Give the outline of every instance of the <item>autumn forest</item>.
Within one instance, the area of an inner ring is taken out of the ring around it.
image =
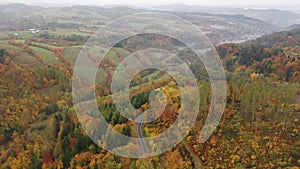
[[[160,155],[146,158],[131,158],[119,156],[105,150],[92,140],[87,132],[98,133],[104,137],[108,137],[110,141],[102,143],[108,147],[112,144],[121,144],[139,152],[139,148],[117,138],[101,127],[102,119],[93,117],[93,112],[84,116],[77,115],[73,104],[72,91],[72,79],[75,62],[81,51],[85,50],[88,59],[95,60],[98,53],[104,52],[102,48],[96,45],[85,46],[85,43],[99,27],[108,21],[119,17],[119,13],[108,10],[92,8],[89,10],[100,15],[96,20],[104,21],[95,23],[95,18],[83,20],[86,14],[80,10],[86,7],[80,6],[62,10],[54,8],[46,11],[49,17],[42,18],[40,14],[43,9],[26,6],[26,9],[16,3],[16,7],[0,6],[0,18],[8,23],[17,21],[11,28],[0,27],[0,169],[54,169],[59,168],[82,169],[150,169],[245,168],[284,168],[299,169],[300,162],[300,29],[297,25],[287,29],[275,31],[241,42],[230,42],[213,44],[222,61],[226,76],[226,104],[222,118],[217,128],[206,142],[199,143],[199,135],[209,111],[211,96],[211,85],[204,67],[200,60],[187,60],[192,71],[198,79],[197,83],[200,96],[199,112],[194,126],[185,138],[175,147]],[[115,45],[102,61],[103,67],[99,68],[96,79],[95,90],[98,106],[104,118],[115,131],[130,137],[138,137],[137,124],[120,114],[112,101],[110,85],[112,76],[117,65],[129,54],[139,49],[139,44],[143,43],[153,47],[164,46],[171,49],[175,47],[180,48],[179,54],[193,55],[189,50],[185,50],[181,43],[173,39],[157,37],[153,35],[138,35],[134,44],[125,40]],[[135,76],[130,85],[130,97],[132,106],[139,111],[146,111],[150,106],[149,96],[152,90],[158,90],[165,92],[167,105],[160,117],[151,123],[142,125],[142,133],[144,137],[153,137],[167,130],[175,121],[181,108],[181,95],[176,81],[164,71],[152,69],[146,69]],[[233,35],[226,31],[219,30],[207,35],[214,42],[219,42],[222,36]],[[5,11],[12,8],[21,11],[15,16],[27,16],[11,18],[9,14],[5,15]],[[209,15],[209,17],[222,18],[241,19],[240,16],[221,16]],[[91,130],[84,130],[78,118],[82,119]],[[64,11],[74,15],[71,19],[63,16]],[[139,9],[126,9],[122,12],[129,14]],[[31,31],[29,26],[31,22],[36,23]],[[193,93],[188,98],[194,99]],[[210,19],[204,22],[211,23]],[[203,18],[199,16],[202,23]]]

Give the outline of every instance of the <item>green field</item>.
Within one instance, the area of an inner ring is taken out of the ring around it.
[[[74,47],[69,47],[65,48],[63,55],[68,59],[75,63],[76,60],[81,50],[82,47],[83,49],[83,46],[72,46]],[[100,58],[99,57],[103,55],[104,54],[100,51],[104,48],[95,45],[91,47],[89,46],[84,47],[89,51],[89,52],[92,56],[96,57]],[[110,51],[107,55],[106,58],[108,58],[115,63],[120,63],[120,60],[116,53],[114,51]],[[119,51],[122,56],[126,56],[130,54],[130,52],[126,50],[119,48],[118,49]]]
[[[5,32],[0,32],[0,39],[8,39],[9,37],[9,33]]]
[[[80,31],[73,29],[75,30],[70,29],[66,30],[67,29],[58,29],[54,31],[47,31],[47,32],[56,36],[67,36],[75,34],[77,35],[86,36],[90,36],[92,35],[87,33],[81,32]]]
[[[23,43],[24,45],[25,41],[26,40],[15,40],[16,43]]]
[[[56,48],[61,48],[63,47],[57,46],[56,46],[45,43],[36,42],[32,42],[32,44],[35,44],[47,47]]]
[[[61,63],[55,55],[54,53],[49,51],[42,48],[34,47],[35,46],[30,46],[31,50],[32,49],[43,58],[43,62],[47,64],[50,63],[56,64],[60,64]]]
[[[45,33],[46,32],[55,36],[67,36],[75,34],[77,35],[86,36],[91,36],[91,34],[82,32],[80,32],[77,30],[71,30],[59,29],[54,31],[46,30],[40,30],[40,33],[34,34],[32,34],[29,30],[27,31],[10,31],[0,32],[0,39],[6,40],[6,39],[10,38],[10,34],[11,35],[16,39],[23,40],[27,40],[33,37],[38,37],[41,33]],[[17,34],[19,35],[14,35]]]
[[[77,58],[79,54],[81,49],[80,50],[80,46],[75,46],[77,47],[73,46],[75,47],[69,47],[65,48],[64,53],[63,51],[63,56],[71,61],[72,61],[73,65],[75,63]]]
[[[91,76],[91,72],[95,71],[95,69],[94,68],[86,67],[80,67],[80,75],[84,77],[81,78],[89,77]],[[96,75],[95,82],[98,83],[99,83],[104,80],[105,76],[104,76],[103,72],[104,71],[98,70]]]
[[[22,64],[27,64],[31,66],[40,66],[41,64],[37,59],[27,53],[21,53],[21,54],[16,56],[13,60],[14,60],[14,62]]]
[[[73,65],[75,63],[77,58],[78,58],[82,46],[72,46],[74,47],[69,47],[65,48],[64,53],[64,57],[72,61]],[[87,50],[89,51],[91,55],[95,57],[99,57],[103,55],[102,51],[101,51],[103,48],[93,45],[95,46],[86,46]],[[119,57],[120,56],[117,56],[116,52],[111,50],[105,57],[105,59],[107,59],[111,61],[116,64],[117,67],[120,63],[121,61]],[[93,68],[82,66],[84,67],[80,67],[80,70],[83,76],[89,76],[91,71],[93,70]],[[102,71],[100,67],[99,70],[97,72],[96,82],[100,82],[105,78],[104,76],[103,69]],[[117,49],[120,53],[122,57],[125,57],[130,55],[130,52],[126,50],[121,48],[117,48]],[[151,80],[155,80],[153,79],[157,72],[152,73],[154,74],[146,75],[148,76],[143,78],[148,78]],[[87,61],[91,60],[87,58],[86,59],[82,59],[81,65],[84,65],[86,61],[87,66],[91,64]],[[138,64],[138,61],[137,63],[136,59],[131,60],[135,63],[130,63],[133,64]],[[108,71],[112,73],[114,73],[109,70]],[[87,56],[83,56],[81,57],[85,57]]]
[[[27,31],[15,31],[3,32],[4,34],[11,35],[15,35],[15,33],[19,34],[17,36],[13,36],[18,39],[27,40],[31,37],[33,37],[37,35],[38,34],[32,34],[29,30]],[[5,35],[4,37],[0,36],[0,38],[5,38]]]
[[[8,44],[8,41],[0,41],[0,45],[1,47],[6,49],[9,50],[24,50],[22,48],[12,45]]]

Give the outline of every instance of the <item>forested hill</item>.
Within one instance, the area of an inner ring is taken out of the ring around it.
[[[240,44],[223,44],[217,47],[217,50],[221,58],[223,59],[224,65],[229,72],[234,73],[241,73],[241,72],[262,74],[267,77],[273,78],[275,80],[281,80],[289,82],[296,82],[300,80],[300,27],[292,30],[276,33],[266,36],[261,37],[256,40],[250,41]]]
[[[269,48],[284,47],[291,47],[300,46],[300,26],[298,26],[298,27],[291,30],[280,32],[258,38],[257,40],[248,42],[249,43],[251,44],[252,43],[260,44],[264,46]]]

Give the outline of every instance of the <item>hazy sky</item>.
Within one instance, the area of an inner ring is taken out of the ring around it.
[[[148,6],[146,7],[152,6],[168,4],[177,3],[182,3],[192,5],[215,6],[242,6],[247,7],[247,6],[251,7],[255,6],[260,7],[283,7],[300,8],[300,0],[64,0],[60,1],[46,0],[0,0],[0,1],[8,3],[18,2],[22,3],[31,4],[67,4],[65,5],[72,4],[95,4],[100,5],[117,4],[122,5],[127,4],[137,6]]]

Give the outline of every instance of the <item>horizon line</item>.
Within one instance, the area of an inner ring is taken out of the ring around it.
[[[134,5],[129,3],[127,4],[110,4],[90,3],[63,3],[65,2],[59,3],[54,3],[42,2],[38,3],[18,2],[0,2],[0,5],[4,5],[21,4],[29,6],[52,7],[58,7],[79,6],[88,6],[109,7],[118,7],[123,6],[127,7],[144,8],[151,8],[164,6],[179,5],[193,7],[202,7],[223,8],[239,8],[260,9],[279,9],[283,10],[290,9],[295,9],[300,10],[300,5],[299,7],[295,7],[295,5],[276,5],[272,6],[260,5],[237,5],[229,4],[223,5],[225,4],[219,5],[213,4],[207,5],[209,4],[197,4],[197,5],[182,3],[177,3],[157,4],[136,4]]]

